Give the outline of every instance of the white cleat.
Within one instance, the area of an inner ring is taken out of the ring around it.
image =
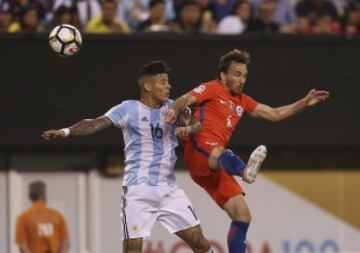
[[[260,168],[267,155],[267,149],[264,145],[260,145],[253,151],[249,159],[243,174],[243,181],[244,181],[250,184],[254,182]]]

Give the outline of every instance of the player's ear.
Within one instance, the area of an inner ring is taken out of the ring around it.
[[[223,71],[221,71],[220,74],[220,81],[221,81],[225,82],[226,80],[226,73]]]
[[[151,91],[151,87],[152,87],[151,83],[147,80],[146,80],[143,85],[144,90],[148,92]]]

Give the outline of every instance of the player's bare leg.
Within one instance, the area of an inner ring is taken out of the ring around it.
[[[250,223],[251,219],[251,216],[250,211],[246,202],[243,195],[238,195],[234,197],[233,197],[226,202],[223,208],[232,220],[240,221],[248,223]]]
[[[124,239],[123,242],[123,252],[126,253],[140,253],[142,252],[143,238],[135,238],[131,239]]]
[[[201,228],[200,225],[196,225],[196,226],[176,232],[176,235],[180,237],[192,250],[193,252],[198,253],[214,253],[214,252],[211,248],[209,243],[205,237],[204,236]]]

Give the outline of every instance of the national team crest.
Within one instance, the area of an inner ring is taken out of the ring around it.
[[[244,110],[243,109],[239,104],[236,108],[236,112],[239,118],[240,117],[241,117],[243,113]]]

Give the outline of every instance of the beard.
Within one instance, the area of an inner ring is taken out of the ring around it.
[[[240,88],[234,88],[230,89],[231,93],[234,95],[240,95],[242,92],[243,88],[242,87]]]

